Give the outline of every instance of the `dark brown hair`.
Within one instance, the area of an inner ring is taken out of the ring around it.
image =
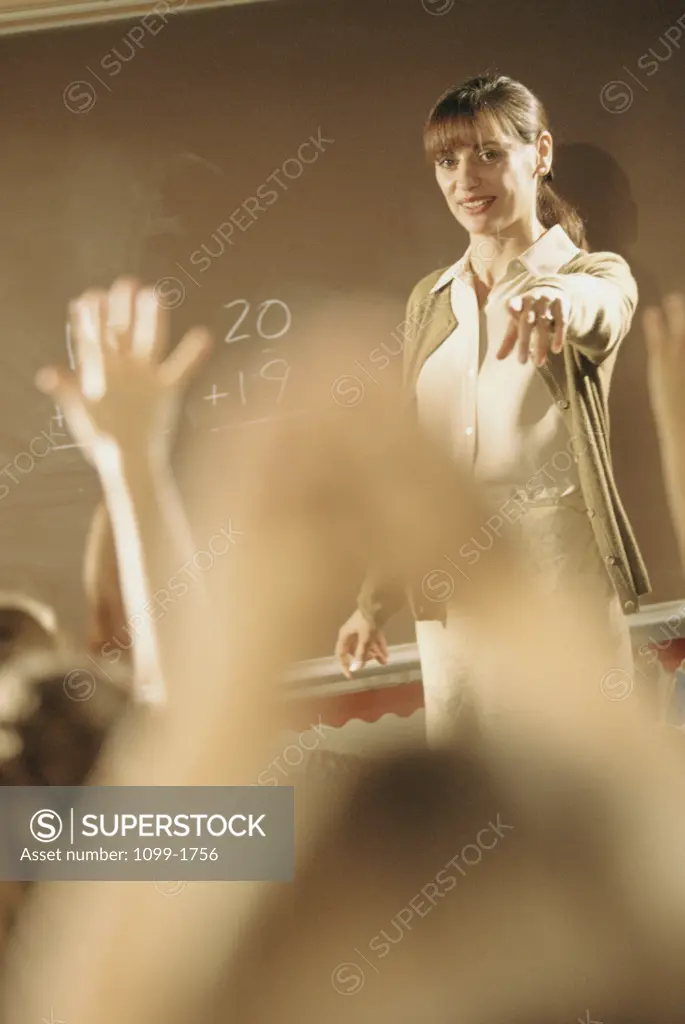
[[[502,75],[483,75],[471,79],[443,94],[431,111],[424,128],[424,148],[429,159],[434,162],[453,153],[457,145],[463,145],[466,126],[471,134],[475,119],[495,130],[497,134],[516,139],[525,144],[534,144],[541,131],[548,130],[548,119],[544,106],[535,94],[521,83]],[[552,171],[539,183],[537,216],[545,229],[560,224],[574,243],[582,249],[588,249],[583,221],[576,209],[557,194],[550,184],[553,175]]]

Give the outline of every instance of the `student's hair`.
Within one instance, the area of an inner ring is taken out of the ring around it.
[[[81,786],[94,768],[106,737],[130,706],[130,676],[125,669],[107,665],[86,654],[67,651],[56,652],[34,650],[19,655],[5,664],[0,679],[0,786]]]
[[[455,146],[464,144],[464,127],[471,128],[476,118],[500,135],[516,139],[525,144],[534,144],[540,133],[548,129],[548,118],[544,106],[536,95],[524,85],[506,76],[493,74],[478,76],[443,94],[432,109],[424,127],[424,148],[431,162],[453,153]],[[582,218],[576,209],[557,194],[550,184],[554,174],[551,170],[539,184],[537,216],[545,229],[560,224],[574,243],[582,249],[589,249]]]
[[[334,813],[300,861],[292,885],[271,887],[242,936],[242,946],[211,994],[212,1005],[191,1019],[236,1020],[249,1024],[278,1019],[280,1024],[310,1024],[319,1020],[391,1022],[412,1019],[406,1008],[416,1006],[415,1019],[428,1022],[470,1019],[460,1006],[489,1006],[474,1016],[491,1024],[537,1024],[552,1020],[584,1020],[573,1010],[581,998],[589,1000],[594,1021],[649,1022],[683,1024],[667,1007],[682,1003],[682,934],[668,946],[664,932],[649,931],[656,921],[651,903],[621,881],[618,864],[627,839],[613,802],[619,794],[590,787],[581,766],[556,761],[553,752],[531,736],[522,742],[501,733],[496,754],[475,734],[455,750],[401,751],[366,762],[348,787],[328,790]],[[360,991],[367,962],[379,976],[368,976],[372,1011],[356,1012],[353,1001],[339,998]],[[354,944],[360,935],[382,967],[380,971]],[[623,942],[632,952],[618,955],[626,974],[611,964]],[[596,913],[606,930],[600,939],[590,921]],[[487,977],[499,977],[500,990],[487,994]],[[553,984],[548,984],[550,962],[560,965]],[[430,920],[411,922],[417,901],[426,905],[416,916]],[[306,847],[306,809],[298,824]],[[530,781],[544,777],[551,790]],[[588,934],[598,939],[589,953]]]
[[[61,642],[54,610],[47,605],[21,593],[0,590],[0,669],[9,659],[30,651],[49,651],[59,649]]]
[[[107,667],[85,654],[52,652],[32,645],[4,664],[0,676],[0,787],[56,786],[71,787],[85,785],[94,770],[108,737],[130,706],[131,681],[126,672],[116,667]],[[31,884],[24,881],[0,881],[0,965],[4,956],[6,943],[24,906]]]

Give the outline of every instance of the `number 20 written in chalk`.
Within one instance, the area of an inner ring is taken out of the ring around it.
[[[264,340],[275,340],[285,335],[291,326],[292,318],[289,307],[281,299],[268,299],[257,306],[256,327],[257,334]],[[234,307],[242,307],[242,311],[234,324],[224,338],[225,343],[229,344],[248,339],[253,335],[249,333],[236,333],[240,328],[250,312],[251,304],[247,299],[237,299],[223,306],[228,310]]]

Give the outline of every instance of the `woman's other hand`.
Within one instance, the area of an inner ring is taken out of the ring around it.
[[[335,649],[335,654],[339,661],[344,674],[348,679],[352,679],[352,672],[364,667],[369,660],[375,660],[382,665],[387,664],[388,654],[387,642],[381,631],[373,627],[360,611],[356,610],[340,628]]]

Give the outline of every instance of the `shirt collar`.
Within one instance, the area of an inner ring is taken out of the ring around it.
[[[509,264],[508,272],[519,264],[533,276],[541,276],[552,273],[556,273],[581,250],[573,243],[561,225],[557,224],[547,231],[522,254]],[[470,246],[462,257],[442,274],[431,290],[431,294],[440,290],[466,271],[470,254]]]

